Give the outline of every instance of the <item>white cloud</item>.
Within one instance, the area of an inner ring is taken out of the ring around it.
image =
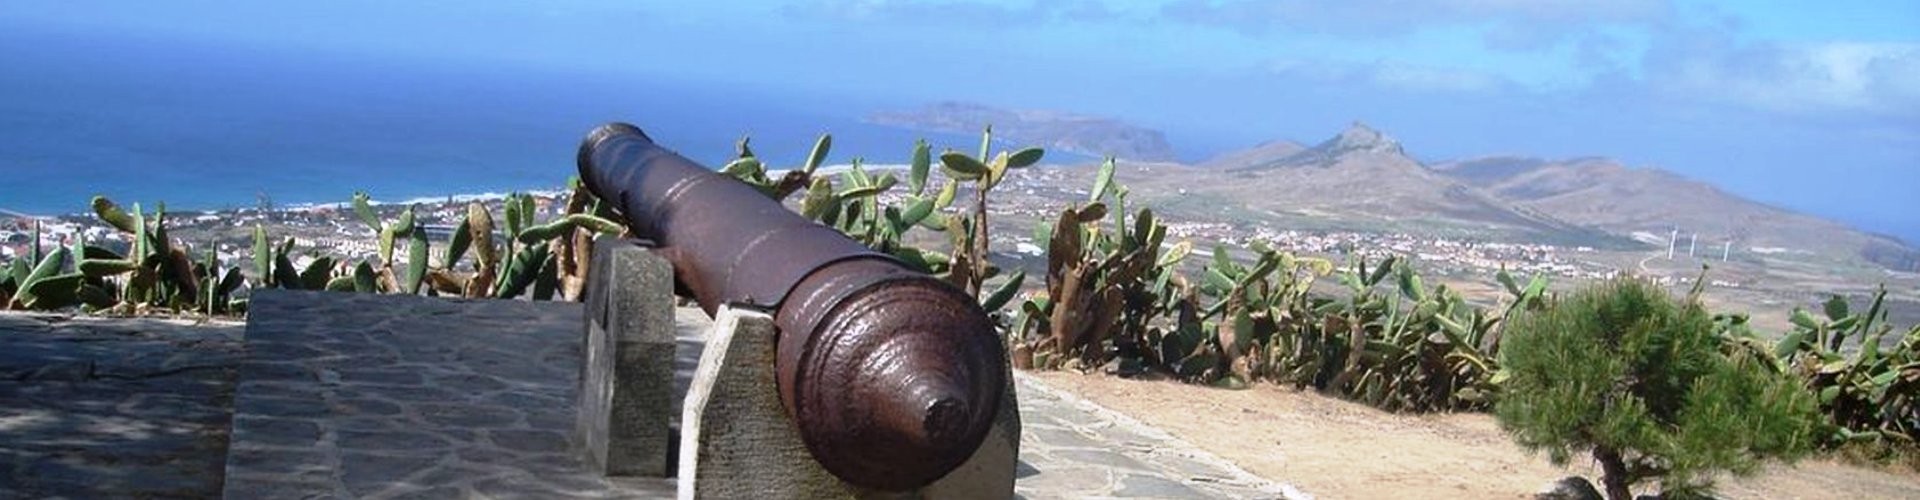
[[[1330,83],[1361,84],[1396,90],[1423,92],[1478,92],[1498,90],[1508,85],[1508,81],[1496,75],[1471,69],[1433,66],[1388,60],[1369,63],[1350,63],[1288,59],[1270,64],[1271,71],[1282,78],[1298,78]]]
[[[1485,17],[1504,16],[1541,21],[1594,22],[1623,22],[1655,19],[1666,15],[1671,7],[1667,0],[1441,0],[1431,2],[1457,12]]]
[[[1307,32],[1360,37],[1402,35],[1436,28],[1469,27],[1484,29],[1488,47],[1515,50],[1531,50],[1555,46],[1563,41],[1583,35],[1602,25],[1657,23],[1668,18],[1674,10],[1669,0],[1250,0],[1175,0],[1162,7],[1164,17],[1177,21],[1224,28],[1256,35],[1272,32]]]
[[[1480,91],[1491,90],[1501,85],[1503,80],[1493,75],[1476,71],[1463,69],[1404,64],[1387,63],[1374,65],[1370,74],[1372,81],[1383,86],[1412,90],[1469,91]]]
[[[1098,21],[1114,19],[1118,14],[1110,5],[1096,0],[1036,0],[1029,2],[962,0],[843,0],[833,1],[804,0],[783,6],[786,14],[821,15],[855,21],[907,21],[925,23],[953,23],[986,26],[1001,26],[1053,21]]]
[[[1845,41],[1794,45],[1762,44],[1731,46],[1724,44],[1698,44],[1649,59],[1647,78],[1656,90],[1683,96],[1745,105],[1773,111],[1796,112],[1856,112],[1879,115],[1920,115],[1920,43],[1869,43]]]

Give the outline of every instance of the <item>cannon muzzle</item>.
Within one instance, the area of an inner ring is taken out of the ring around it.
[[[674,268],[677,285],[711,314],[722,304],[749,304],[773,309],[779,338],[775,366],[780,396],[810,453],[830,472],[849,483],[878,490],[899,491],[923,486],[941,478],[973,455],[993,423],[1005,384],[1004,353],[990,320],[972,297],[946,282],[914,270],[831,229],[804,218],[750,186],[721,175],[656,144],[637,127],[618,122],[593,129],[581,146],[577,163],[588,190],[620,209],[634,235],[651,241]]]

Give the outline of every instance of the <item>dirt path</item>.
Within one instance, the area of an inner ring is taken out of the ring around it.
[[[1527,498],[1546,483],[1573,473],[1597,479],[1598,471],[1579,461],[1566,469],[1554,467],[1542,456],[1530,456],[1511,443],[1489,414],[1396,415],[1336,399],[1265,385],[1245,390],[1222,390],[1163,381],[1144,381],[1066,372],[1035,373],[1045,382],[1155,426],[1229,460],[1258,475],[1294,486],[1318,498]],[[1807,460],[1794,467],[1773,467],[1752,478],[1721,480],[1720,493],[1727,498],[1814,499],[1920,498],[1920,475],[1865,469],[1822,460]]]

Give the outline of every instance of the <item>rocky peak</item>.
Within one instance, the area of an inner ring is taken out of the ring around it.
[[[1406,156],[1400,143],[1391,137],[1360,122],[1356,121],[1337,135],[1312,147],[1276,161],[1235,170],[1255,170],[1280,167],[1330,167],[1349,156],[1358,154],[1399,159],[1416,166],[1418,162]]]
[[[1322,150],[1331,157],[1353,152],[1373,152],[1400,155],[1404,154],[1401,144],[1393,138],[1356,120],[1351,125],[1336,136],[1314,147],[1315,150]]]

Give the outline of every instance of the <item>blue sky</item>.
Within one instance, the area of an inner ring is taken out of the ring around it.
[[[749,89],[795,97],[796,105],[855,115],[875,109],[950,99],[1111,115],[1164,130],[1185,155],[1195,158],[1280,137],[1313,143],[1357,119],[1402,138],[1411,153],[1430,160],[1508,153],[1554,157],[1601,155],[1711,181],[1739,194],[1920,241],[1920,6],[1909,0],[1753,1],[1405,0],[915,1],[901,0],[722,2],[572,1],[277,1],[65,2],[5,0],[0,22],[85,33],[219,42],[265,48],[543,68]]]

